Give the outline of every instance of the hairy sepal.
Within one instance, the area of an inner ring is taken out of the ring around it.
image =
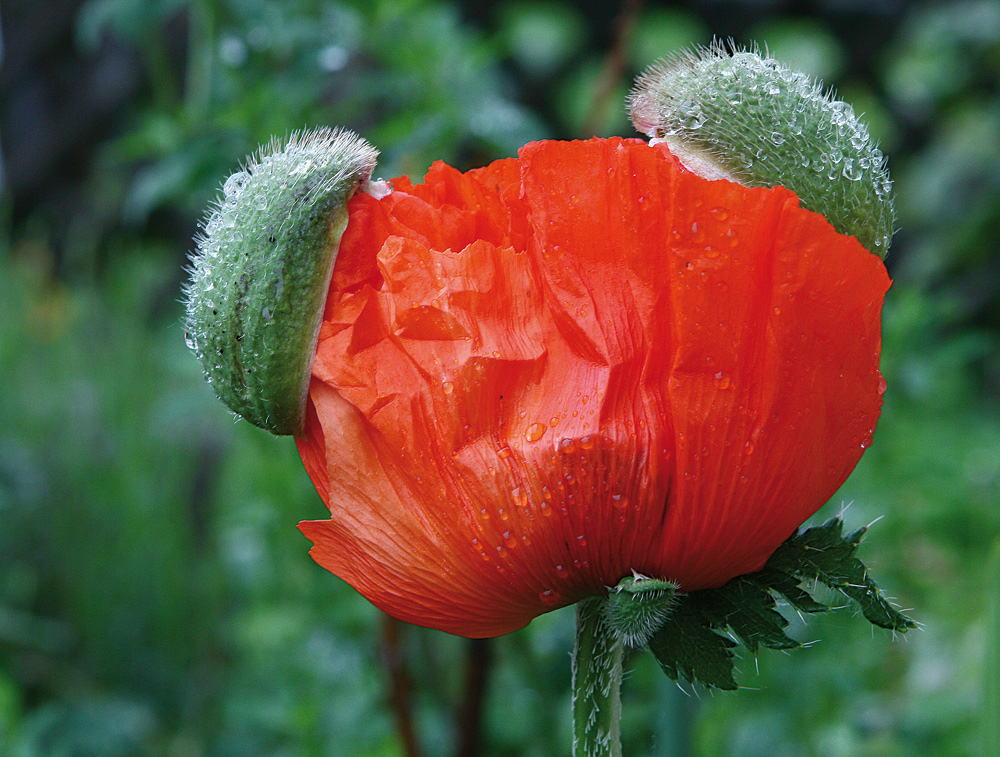
[[[347,130],[323,128],[294,134],[284,144],[274,141],[224,183],[223,194],[204,222],[190,269],[191,278],[185,290],[187,310],[185,326],[187,343],[201,361],[207,379],[221,400],[237,415],[277,435],[301,435],[310,373],[324,303],[340,241],[347,224],[347,202],[357,189],[368,181],[379,153],[365,141]]]

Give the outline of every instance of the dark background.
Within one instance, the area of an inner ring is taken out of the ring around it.
[[[466,169],[509,154],[531,139],[634,133],[621,107],[632,78],[660,55],[717,38],[767,45],[774,55],[832,84],[866,119],[888,155],[896,184],[900,228],[887,262],[895,281],[885,307],[883,370],[890,386],[874,445],[821,517],[843,512],[852,527],[878,520],[861,552],[883,585],[924,627],[897,641],[845,612],[792,624],[797,639],[821,641],[788,656],[766,652],[742,661],[739,694],[681,693],[646,656],[635,656],[624,690],[626,755],[975,755],[1000,753],[1000,608],[1000,424],[997,397],[1000,386],[1000,3],[984,0],[936,3],[827,1],[455,2],[364,0],[6,0],[0,11],[0,754],[21,757],[151,755],[175,757],[250,755],[568,755],[571,611],[551,612],[523,631],[485,644],[387,622],[351,589],[313,564],[294,523],[324,514],[291,445],[233,422],[202,380],[182,337],[180,290],[196,224],[228,173],[261,143],[306,125],[349,125],[383,150],[378,175],[421,175],[435,158]]]

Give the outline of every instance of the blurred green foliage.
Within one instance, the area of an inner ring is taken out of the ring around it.
[[[405,749],[392,715],[379,614],[348,587],[313,564],[294,523],[324,514],[291,444],[233,422],[205,385],[180,333],[179,284],[193,226],[227,173],[269,136],[326,123],[350,125],[384,150],[378,174],[419,176],[435,158],[467,168],[507,154],[534,138],[632,132],[620,105],[632,75],[656,57],[721,33],[706,4],[645,4],[625,47],[620,75],[609,80],[607,46],[581,5],[558,0],[491,3],[486,20],[464,21],[459,6],[432,1],[88,0],[74,17],[75,53],[84,62],[112,39],[141,57],[144,84],[87,155],[80,181],[85,202],[69,206],[0,197],[0,640],[0,754],[20,757],[401,755]],[[845,508],[848,526],[875,521],[861,554],[884,586],[924,627],[895,642],[848,613],[792,623],[797,638],[821,641],[788,657],[768,652],[742,662],[741,693],[701,698],[677,690],[646,656],[634,657],[624,691],[625,752],[630,755],[792,755],[893,757],[995,754],[998,697],[997,550],[1000,539],[1000,418],[1000,5],[986,0],[907,5],[890,38],[860,70],[852,59],[851,28],[831,16],[763,16],[744,35],[822,77],[865,112],[888,152],[897,183],[900,231],[889,264],[895,280],[885,310],[884,369],[890,388],[873,448],[820,518]],[[481,754],[567,755],[571,613],[562,610],[492,644]],[[411,676],[415,727],[426,754],[453,754],[469,644],[422,628],[404,628],[401,651]]]

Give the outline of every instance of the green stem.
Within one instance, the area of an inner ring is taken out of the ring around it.
[[[576,638],[573,661],[573,757],[621,757],[620,732],[621,703],[620,699],[623,653],[622,644],[607,622],[604,611],[607,599],[599,597],[591,597],[580,602],[577,606]]]
[[[986,627],[986,645],[983,669],[984,673],[983,714],[981,732],[983,754],[1000,754],[1000,728],[997,717],[1000,712],[1000,598],[1000,540],[994,546],[986,568],[987,574]]]

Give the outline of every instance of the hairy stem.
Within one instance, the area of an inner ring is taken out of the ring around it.
[[[581,601],[577,606],[576,638],[573,661],[573,757],[621,757],[620,732],[620,687],[622,675],[623,648],[620,640],[608,624],[604,612],[605,598],[593,597]]]

